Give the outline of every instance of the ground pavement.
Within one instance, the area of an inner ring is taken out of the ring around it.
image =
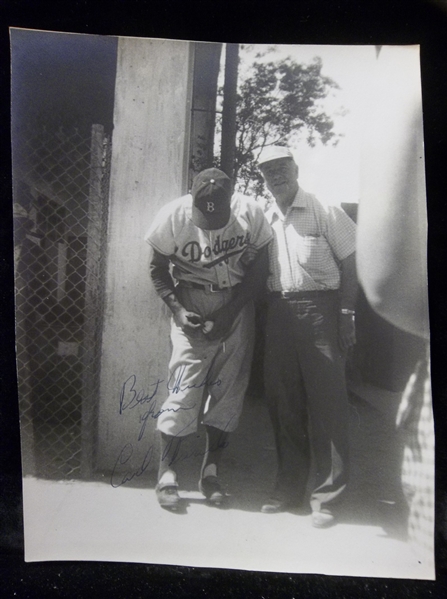
[[[153,474],[145,479],[141,477],[135,486],[124,485],[114,490],[108,482],[59,482],[26,478],[24,482],[25,497],[26,559],[123,561],[285,572],[301,572],[400,578],[433,578],[433,564],[419,561],[405,540],[399,483],[400,454],[393,424],[399,396],[371,388],[354,386],[351,393],[350,427],[352,446],[351,481],[335,527],[325,530],[312,529],[310,512],[306,510],[263,515],[259,509],[269,495],[274,480],[276,460],[271,427],[264,400],[258,397],[248,397],[239,427],[225,452],[220,472],[222,482],[229,496],[225,509],[209,507],[197,489],[204,439],[202,431],[188,439],[190,455],[179,467],[180,494],[183,499],[183,509],[173,513],[161,509],[156,501]]]

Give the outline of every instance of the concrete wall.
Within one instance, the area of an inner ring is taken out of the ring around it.
[[[189,143],[192,66],[192,45],[186,42],[124,38],[119,40],[115,101],[106,283],[106,301],[102,345],[101,384],[99,403],[99,423],[96,468],[113,474],[111,481],[115,487],[156,467],[156,443],[154,414],[166,396],[167,361],[169,356],[167,308],[154,292],[150,282],[148,269],[149,247],[142,239],[154,216],[162,205],[186,192]],[[141,419],[147,416],[146,427]]]

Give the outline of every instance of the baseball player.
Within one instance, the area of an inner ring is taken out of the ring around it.
[[[206,426],[206,447],[199,486],[209,503],[219,506],[225,497],[218,481],[218,467],[223,449],[228,445],[228,435],[236,429],[249,379],[254,340],[254,308],[252,300],[263,287],[268,273],[268,258],[267,247],[272,235],[262,210],[255,201],[240,194],[231,195],[231,181],[223,171],[213,168],[204,170],[195,177],[191,193],[171,202],[161,209],[145,238],[152,248],[150,272],[154,287],[173,313],[171,329],[172,353],[169,365],[169,394],[160,411],[156,426],[161,434],[161,452],[156,495],[161,507],[176,510],[180,501],[175,465],[182,439],[197,430],[199,421]]]

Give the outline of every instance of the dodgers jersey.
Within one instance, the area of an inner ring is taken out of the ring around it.
[[[172,277],[178,281],[193,282],[201,284],[213,284],[221,288],[231,287],[241,282],[247,266],[254,258],[258,250],[267,244],[272,239],[272,232],[261,208],[256,201],[240,194],[234,194],[231,201],[231,213],[229,221],[226,226],[220,229],[210,230],[201,229],[194,224],[191,218],[193,198],[188,194],[169,203],[160,210],[144,239],[158,252],[169,257],[173,265]]]

